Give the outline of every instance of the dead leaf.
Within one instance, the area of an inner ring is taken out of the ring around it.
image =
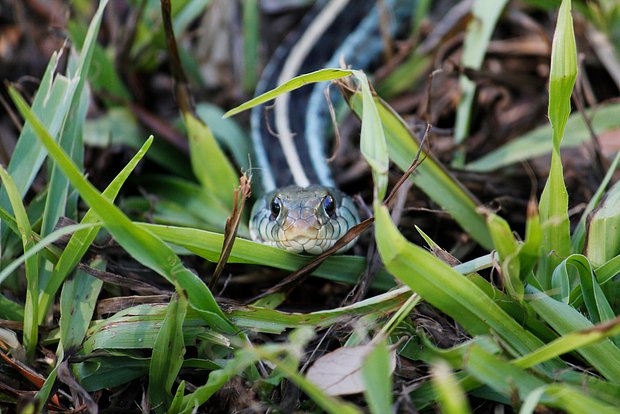
[[[365,390],[364,382],[362,376],[361,368],[367,355],[371,352],[374,346],[370,345],[360,345],[362,346],[340,348],[317,359],[307,372],[307,378],[318,386],[331,396],[346,395],[360,393]],[[396,365],[395,350],[391,348],[390,355],[390,373],[394,370]]]

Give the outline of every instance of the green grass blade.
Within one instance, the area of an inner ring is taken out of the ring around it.
[[[84,87],[90,68],[97,38],[104,10],[107,4],[107,0],[101,0],[95,14],[92,19],[85,38],[75,72],[70,74],[71,80],[76,84],[71,96],[67,113],[67,120],[64,124],[58,139],[59,145],[68,153],[75,163],[81,166],[83,155],[82,131],[89,102],[89,90]],[[60,216],[64,215],[67,207],[68,181],[54,164],[51,172],[41,232],[41,236],[45,236],[53,230]],[[70,211],[76,212],[76,206],[69,206]],[[76,220],[77,216],[69,217]],[[73,63],[71,57],[69,63]]]
[[[42,287],[42,291],[39,299],[40,317],[40,323],[51,305],[58,290],[67,276],[75,267],[84,255],[95,238],[101,227],[98,216],[90,209],[83,217],[81,223],[89,227],[76,231],[67,244],[54,267],[52,275],[46,286]],[[153,137],[151,136],[102,193],[103,197],[111,201],[115,199],[124,183],[140,161],[145,155],[153,141]]]
[[[620,331],[620,319],[617,318],[613,323],[600,324],[584,330],[568,333],[547,344],[533,352],[517,359],[513,361],[514,365],[524,368],[529,368],[546,361],[588,345],[593,344],[611,336],[617,335]]]
[[[478,203],[474,196],[452,176],[448,172],[442,165],[429,154],[422,153],[424,160],[417,168],[412,178],[417,186],[434,201],[450,214],[468,234],[485,248],[491,250],[493,244],[483,216],[476,211]],[[376,104],[387,141],[389,157],[402,171],[406,171],[412,163],[419,148],[418,141],[411,133],[405,122],[400,117],[390,106],[379,98],[375,98]],[[357,92],[347,98],[349,104],[359,118],[362,114],[362,95]]]
[[[222,147],[233,156],[236,165],[245,170],[250,168],[248,154],[252,154],[251,141],[245,132],[234,119],[228,118],[223,118],[224,112],[219,106],[206,102],[203,102],[196,105],[196,112],[198,116],[211,130]]]
[[[184,114],[190,145],[190,157],[194,173],[204,189],[209,193],[216,195],[223,205],[228,206],[232,211],[234,190],[239,184],[238,176],[230,162],[219,146],[208,126],[203,123],[190,114]]]
[[[86,180],[68,157],[59,147],[17,92],[11,88],[10,93],[18,109],[27,120],[32,123],[41,141],[57,164],[61,168],[72,184],[104,223],[106,227],[115,238],[117,242],[142,264],[152,269],[173,284],[177,283],[188,292],[190,303],[196,308],[202,311],[205,318],[207,318],[219,329],[231,332],[235,331],[225,317],[211,293],[202,280],[188,269],[184,267],[178,256],[160,239],[148,231],[135,225],[113,204],[96,190],[93,185]]]
[[[22,264],[42,251],[50,247],[55,242],[66,236],[75,232],[87,230],[96,226],[98,224],[92,223],[72,225],[62,227],[56,230],[37,242],[21,256],[14,260],[0,271],[0,284],[11,274]],[[37,233],[33,233],[33,242],[38,239]]]
[[[585,254],[594,266],[599,266],[620,254],[620,233],[618,230],[620,223],[620,183],[617,183],[610,188],[601,204],[594,210],[590,217],[586,240]]]
[[[620,152],[618,152],[609,167],[597,190],[591,198],[586,208],[583,212],[579,221],[573,233],[571,240],[571,248],[573,253],[581,253],[585,242],[586,226],[586,221],[589,215],[597,206],[603,196],[604,192],[611,180],[617,168],[620,161]]]
[[[552,130],[551,125],[547,124],[527,133],[492,151],[480,158],[465,165],[466,170],[478,172],[491,172],[519,162],[538,157],[549,153],[553,150]],[[586,110],[585,113],[591,121],[593,129],[598,136],[607,131],[612,131],[620,128],[620,119],[617,115],[620,110],[620,103],[601,104],[597,109]],[[567,122],[565,130],[565,136],[561,144],[561,148],[577,147],[591,140],[591,135],[581,113],[575,113],[570,116]]]
[[[432,370],[432,374],[433,384],[441,412],[445,414],[467,414],[471,412],[467,399],[458,381],[452,372],[449,365],[446,362],[442,361],[433,365]]]
[[[250,100],[228,111],[224,115],[224,117],[229,117],[271,100],[284,93],[294,90],[307,84],[332,80],[348,76],[352,74],[351,70],[334,69],[328,68],[305,74],[296,77],[288,81],[272,90]]]
[[[546,322],[561,335],[565,335],[575,331],[585,330],[593,327],[592,323],[579,312],[571,306],[555,300],[531,286],[527,286],[526,291],[529,297],[528,301],[533,310]],[[583,356],[586,360],[606,378],[616,383],[620,382],[620,349],[613,344],[610,340],[603,340],[596,344],[580,348],[577,352]]]
[[[378,414],[391,412],[393,403],[392,394],[392,380],[391,375],[394,368],[390,361],[395,359],[385,341],[380,341],[366,357],[362,366],[362,374],[365,386],[364,393],[371,413]]]
[[[220,254],[223,238],[222,234],[202,230],[145,223],[135,223],[139,226],[151,232],[163,240],[185,248],[195,254],[211,262],[217,262]],[[249,240],[237,238],[233,246],[228,262],[235,263],[261,264],[292,271],[297,270],[309,262],[312,257],[291,253],[286,251]],[[355,284],[366,266],[366,258],[355,256],[333,256],[326,260],[313,274],[332,280]],[[373,286],[378,289],[386,290],[394,286],[393,278],[382,269],[378,273]]]
[[[258,81],[258,74],[257,69],[260,65],[259,58],[260,20],[260,14],[257,0],[247,0],[242,3],[243,13],[243,39],[244,65],[243,88],[245,92],[249,93],[253,92]]]
[[[541,400],[547,405],[560,408],[571,414],[581,414],[587,412],[605,414],[613,414],[617,412],[617,407],[612,406],[604,403],[583,393],[577,388],[570,387],[563,384],[551,384],[542,388]]]
[[[156,339],[153,349],[149,371],[149,398],[151,406],[158,413],[164,413],[172,399],[171,389],[182,365],[185,352],[185,346],[183,336],[183,324],[187,311],[187,299],[182,296],[174,296],[168,305],[165,317]]]
[[[38,280],[39,276],[38,259],[36,256],[31,256],[25,259],[25,268],[27,285],[24,315],[23,341],[29,358],[33,358],[38,341]],[[0,164],[0,178],[2,179],[3,187],[9,199],[15,215],[15,220],[21,236],[24,254],[27,254],[34,247],[34,240],[30,223],[18,189],[12,178],[6,170]]]
[[[93,316],[97,301],[103,282],[82,270],[78,270],[75,274],[75,276],[64,283],[60,299],[60,344],[65,355],[74,353],[82,343]],[[99,258],[89,265],[92,267],[101,270],[105,268],[105,262]]]
[[[526,401],[532,394],[540,398],[540,403],[551,407],[555,407],[574,414],[590,412],[612,413],[611,406],[586,395],[578,388],[560,384],[549,385],[536,376],[485,351],[480,346],[473,346],[468,355],[466,369],[476,378],[488,386],[513,400]],[[527,402],[526,407],[531,406],[531,401]],[[539,392],[542,388],[545,392]]]
[[[519,354],[526,354],[542,346],[542,342],[535,337],[507,314],[476,285],[425,250],[406,241],[394,225],[386,208],[375,206],[376,228],[375,235],[380,255],[388,270],[421,296],[428,302],[456,320],[472,335],[489,333],[490,329],[494,331]]]
[[[553,133],[553,147],[550,174],[541,196],[540,207],[541,222],[543,223],[542,260],[539,270],[539,280],[545,288],[549,286],[548,276],[561,260],[570,253],[570,225],[568,215],[568,195],[563,177],[563,168],[560,155],[560,145],[564,134],[564,130],[570,113],[570,100],[577,75],[576,54],[576,48],[572,21],[570,0],[563,0],[559,12],[552,46],[550,79],[549,86],[549,108],[548,113]]]
[[[463,68],[480,69],[491,37],[500,15],[508,1],[504,0],[475,0],[471,8],[472,18],[467,27],[463,47],[463,54],[461,62]],[[460,75],[459,81],[461,92],[461,98],[457,107],[454,136],[455,144],[462,144],[468,135],[473,101],[475,96],[476,84],[464,75]],[[464,163],[465,154],[460,150],[455,159],[455,165],[461,167]]]
[[[524,286],[520,276],[520,270],[519,253],[520,247],[512,232],[508,223],[503,219],[497,215],[489,212],[487,216],[487,224],[492,237],[495,248],[499,255],[501,266],[501,274],[502,280],[509,294],[520,302],[523,300],[524,290]]]
[[[372,171],[374,186],[374,199],[383,200],[386,194],[388,181],[387,177],[389,164],[389,158],[384,130],[380,119],[378,110],[366,76],[363,72],[357,70],[352,73],[357,79],[360,86],[362,98],[362,114],[361,118],[362,122],[360,136],[360,149],[362,154],[370,166]]]

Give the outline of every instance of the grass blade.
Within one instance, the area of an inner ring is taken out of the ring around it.
[[[543,293],[539,291],[530,285],[526,287],[526,293],[529,297],[528,302],[534,311],[555,330],[561,335],[565,335],[575,331],[585,330],[593,327],[593,324],[578,311],[571,306],[555,300]],[[581,355],[606,378],[616,383],[620,382],[620,349],[613,344],[610,340],[604,340],[599,343],[580,348],[577,352]]]
[[[190,114],[184,114],[185,123],[187,128],[190,145],[190,157],[193,170],[198,180],[206,191],[211,194],[215,194],[224,206],[227,206],[230,212],[233,205],[233,193],[239,182],[238,176],[230,162],[219,146],[208,126],[203,123]]]
[[[322,69],[295,77],[274,89],[252,99],[226,112],[223,116],[226,118],[234,115],[273,99],[282,94],[289,92],[307,84],[332,80],[348,76],[352,74],[351,70],[334,69],[330,68],[326,69]]]
[[[54,267],[53,273],[47,285],[43,287],[39,300],[40,316],[40,323],[49,309],[58,290],[69,273],[74,269],[86,252],[99,231],[101,227],[98,216],[90,209],[83,217],[81,223],[91,228],[80,229],[75,232],[67,244]],[[119,173],[103,192],[102,196],[113,202],[123,184],[149,149],[154,137],[150,136],[146,141],[142,147]]]
[[[389,159],[385,135],[376,104],[372,94],[370,88],[366,75],[361,71],[356,71],[352,72],[357,79],[360,86],[362,98],[362,114],[361,118],[362,122],[360,136],[360,148],[361,152],[371,168],[374,185],[374,200],[381,200],[385,197],[388,182],[387,178],[389,163]]]
[[[412,178],[415,184],[426,194],[450,214],[468,234],[485,248],[491,250],[493,246],[490,234],[483,216],[476,211],[479,203],[472,194],[453,177],[449,173],[442,165],[429,154],[423,153],[424,160],[417,168]],[[387,141],[389,157],[402,171],[406,171],[413,161],[419,149],[418,140],[411,132],[400,116],[386,103],[379,98],[375,98],[376,104]],[[362,113],[362,97],[359,91],[345,96],[351,107],[359,118]]]
[[[500,15],[508,1],[504,0],[475,0],[472,6],[471,12],[473,16],[467,27],[463,47],[463,54],[461,62],[463,68],[480,69],[491,37]],[[459,81],[461,92],[461,98],[458,105],[456,115],[454,136],[455,144],[462,144],[469,133],[471,110],[475,95],[476,83],[464,75],[460,75]],[[464,152],[460,151],[456,154],[454,164],[459,167],[463,166],[465,156]]]
[[[33,358],[38,340],[38,280],[39,276],[38,259],[36,256],[30,256],[25,259],[25,268],[27,285],[24,315],[23,341],[27,352],[28,358]],[[8,197],[14,212],[16,222],[22,241],[23,250],[25,255],[33,248],[34,244],[33,234],[29,220],[18,189],[12,178],[6,170],[0,164],[0,178],[2,179],[3,187]]]
[[[158,413],[164,413],[172,399],[171,389],[182,365],[185,352],[185,346],[183,336],[183,324],[187,311],[187,299],[181,295],[173,297],[167,307],[166,314],[154,345],[149,371],[149,398],[151,406]]]
[[[433,365],[431,373],[432,373],[433,385],[437,394],[437,399],[442,413],[449,414],[465,414],[472,413],[464,393],[458,381],[452,372],[449,365],[446,362],[442,361]]]
[[[547,124],[525,134],[494,150],[480,158],[465,165],[466,170],[478,172],[491,172],[519,162],[538,157],[549,153],[553,150],[552,130],[551,125]],[[617,115],[620,110],[620,103],[610,103],[601,105],[595,109],[584,111],[591,121],[593,129],[597,135],[620,128],[620,119]],[[592,139],[581,113],[575,113],[570,116],[566,124],[565,136],[561,144],[562,148],[577,147]]]
[[[41,123],[16,91],[11,88],[10,93],[20,112],[33,126],[39,137],[51,156],[67,176],[72,184],[105,224],[107,228],[121,246],[127,250],[134,258],[144,265],[152,269],[173,284],[178,284],[188,292],[190,303],[197,309],[202,311],[203,316],[211,321],[216,328],[224,331],[235,332],[218,305],[213,296],[204,283],[193,273],[189,269],[185,268],[179,258],[170,247],[150,232],[133,224],[118,208],[96,190],[93,185],[86,180],[68,157],[57,145]]]
[[[371,413],[376,414],[387,413],[392,411],[392,381],[391,376],[394,366],[390,361],[395,359],[385,341],[380,341],[366,357],[362,366],[362,374],[365,386],[364,392]]]
[[[379,252],[388,270],[430,303],[455,319],[472,335],[488,333],[491,329],[495,332],[520,355],[526,354],[542,346],[542,342],[526,330],[503,310],[472,282],[423,249],[406,241],[394,225],[386,208],[375,206],[376,228],[375,234]]]
[[[74,353],[82,343],[92,318],[103,282],[81,270],[78,270],[73,278],[70,279],[63,284],[60,301],[60,344],[63,351],[64,355],[70,355]],[[90,266],[97,269],[103,269],[106,263],[100,259],[96,259]],[[60,356],[59,360],[64,359]]]

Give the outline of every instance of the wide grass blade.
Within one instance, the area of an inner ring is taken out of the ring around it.
[[[60,344],[63,351],[64,355],[73,354],[81,345],[91,321],[103,282],[82,270],[78,270],[73,278],[66,281],[63,285],[60,300]],[[102,259],[97,259],[90,264],[91,267],[101,270],[105,268],[105,263]]]
[[[158,413],[164,413],[172,399],[171,389],[182,365],[185,352],[185,345],[183,335],[183,325],[187,311],[187,298],[178,295],[173,297],[167,307],[166,314],[156,339],[153,349],[149,371],[149,398],[151,406]]]
[[[228,159],[217,143],[209,127],[190,114],[184,114],[184,118],[188,133],[190,145],[190,157],[193,170],[198,180],[207,193],[216,195],[220,202],[231,211],[233,204],[233,193],[239,182],[238,175]]]
[[[464,169],[477,172],[489,172],[503,168],[516,163],[541,156],[549,153],[553,150],[552,129],[551,125],[547,124],[531,131],[490,152],[482,157],[465,165]],[[590,120],[595,133],[600,135],[607,131],[612,131],[620,128],[620,119],[617,115],[620,110],[620,103],[610,103],[601,105],[595,109],[586,110],[585,114]],[[561,148],[577,147],[591,140],[591,134],[581,113],[575,113],[570,116],[566,124],[565,136],[561,144]]]
[[[592,328],[593,324],[578,311],[571,306],[553,299],[531,286],[526,286],[526,292],[528,295],[528,303],[537,314],[547,323],[562,336],[573,332]],[[583,347],[576,351],[606,378],[616,383],[620,383],[620,349],[613,344],[610,340],[606,339],[596,344]]]
[[[26,119],[33,124],[34,129],[51,156],[67,176],[72,184],[100,218],[119,244],[129,252],[135,259],[164,277],[171,283],[179,286],[187,291],[191,305],[202,312],[203,316],[211,322],[218,329],[232,333],[236,331],[225,317],[211,293],[202,280],[188,269],[184,267],[178,256],[160,239],[148,231],[135,225],[113,204],[96,190],[93,185],[86,180],[68,157],[59,147],[17,92],[11,88],[10,93],[19,110]]]
[[[476,285],[425,250],[408,242],[397,230],[388,213],[387,208],[375,205],[376,229],[375,233],[378,249],[382,259],[388,270],[421,296],[428,302],[456,320],[472,335],[495,332],[519,355],[524,355],[542,346],[542,342],[526,330],[503,310]]]
[[[216,263],[219,258],[224,237],[223,234],[196,229],[140,223],[135,224],[153,233],[163,240],[182,247],[207,260]],[[312,257],[291,253],[286,251],[249,240],[237,238],[233,246],[228,262],[235,263],[261,264],[292,271],[298,270],[312,260]],[[332,256],[319,266],[314,274],[331,280],[354,284],[366,267],[366,259],[358,256]],[[386,290],[394,286],[393,278],[384,270],[380,270],[372,286],[378,289]]]

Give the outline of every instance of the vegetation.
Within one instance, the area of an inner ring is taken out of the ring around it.
[[[72,45],[51,55],[34,95],[19,81],[7,87],[12,118],[24,120],[13,149],[2,148],[8,166],[0,168],[1,265],[0,326],[2,407],[23,412],[57,411],[252,412],[486,412],[501,406],[509,412],[613,413],[620,404],[620,264],[618,154],[611,154],[620,126],[617,98],[620,91],[620,51],[612,49],[620,29],[620,6],[613,2],[529,1],[525,3],[474,1],[472,20],[455,5],[437,11],[426,1],[418,2],[410,36],[371,81],[362,70],[330,68],[302,75],[259,97],[250,97],[262,62],[258,2],[247,0],[240,6],[244,63],[234,75],[235,83],[214,69],[215,54],[200,60],[197,27],[207,28],[211,47],[227,38],[227,29],[212,30],[213,14],[230,12],[233,3],[201,0],[123,1],[128,20],[110,23],[122,13],[104,0],[92,11],[91,2],[75,0],[66,27]],[[247,109],[308,83],[331,80],[362,124],[356,129],[354,116],[343,116],[344,149],[333,167],[349,174],[342,184],[348,192],[361,194],[372,217],[357,230],[365,231],[352,254],[309,258],[248,241],[247,212],[252,182],[248,156]],[[359,135],[359,150],[348,160],[345,154]],[[364,158],[366,168],[356,175],[355,161]],[[610,46],[606,58],[597,57],[603,44]],[[543,40],[547,28],[551,37],[548,46]]]

